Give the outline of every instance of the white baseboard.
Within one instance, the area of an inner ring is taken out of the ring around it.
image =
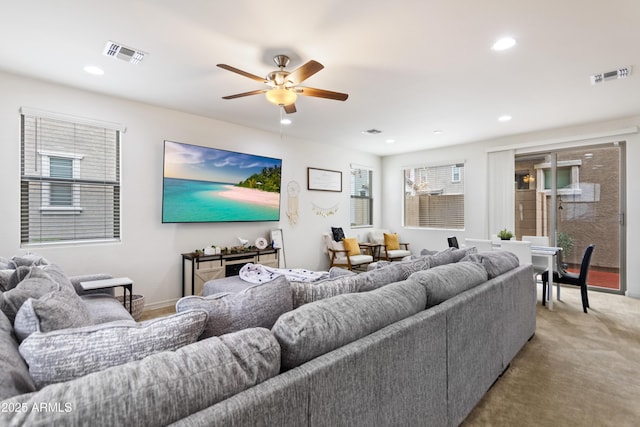
[[[150,304],[146,304],[145,302],[145,306],[142,312],[169,307],[175,307],[175,305],[178,300],[178,298],[174,299],[163,301],[157,302]]]
[[[628,297],[639,299],[640,299],[640,293],[633,292],[627,291],[626,290],[625,295]]]

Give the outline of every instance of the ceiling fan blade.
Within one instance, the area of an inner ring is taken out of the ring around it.
[[[288,76],[288,80],[291,80],[294,84],[298,84],[310,77],[324,68],[324,66],[318,62],[313,60],[309,61],[290,73]]]
[[[296,87],[296,93],[303,95],[308,96],[344,101],[348,98],[348,94],[330,91],[321,89],[306,87]]]
[[[284,109],[287,114],[291,114],[296,112],[297,111],[295,105],[296,104],[291,104],[283,106]]]
[[[256,90],[248,92],[231,95],[222,97],[224,99],[233,99],[248,96],[260,94],[267,92],[268,89],[264,89],[262,90]]]
[[[225,64],[217,64],[217,66],[221,68],[241,75],[257,81],[263,83],[267,83],[266,79],[258,76]]]

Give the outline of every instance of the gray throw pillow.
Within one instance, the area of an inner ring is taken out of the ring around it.
[[[188,296],[180,299],[176,305],[176,311],[181,312],[193,309],[201,309],[207,311],[209,317],[201,339],[213,336],[218,336],[248,328],[257,327],[271,328],[280,315],[292,309],[292,292],[288,281],[285,276],[280,276],[269,282],[254,285],[237,293],[220,293],[204,297],[196,296]]]
[[[16,336],[20,342],[35,332],[49,332],[61,329],[89,326],[93,324],[91,315],[80,297],[73,292],[68,292],[60,290],[48,293],[37,299],[29,299],[25,301],[16,314],[14,326]]]
[[[46,333],[36,332],[27,337],[19,346],[20,353],[28,365],[31,377],[38,388],[54,383],[66,381],[132,361],[139,360],[156,353],[164,351],[173,351],[196,341],[202,332],[207,321],[207,313],[202,310],[192,310],[170,316],[132,325],[129,321],[120,321],[80,328],[65,329]]]
[[[476,263],[462,261],[457,263],[438,266],[431,269],[417,272],[411,275],[411,278],[420,284],[425,288],[427,296],[427,308],[437,305],[454,296],[487,281],[488,280],[487,273],[483,267]]]
[[[316,357],[343,346],[395,322],[410,316],[424,309],[426,304],[426,293],[424,287],[410,279],[402,282],[393,283],[370,292],[349,293],[303,305],[297,309],[282,315],[272,329],[281,347],[283,368],[294,368]]]
[[[31,392],[36,390],[35,386],[29,374],[27,366],[18,351],[18,344],[14,335],[12,325],[4,314],[0,311],[0,401],[15,396]]]
[[[19,283],[12,289],[6,292],[0,294],[0,308],[11,322],[13,325],[17,312],[25,301],[30,298],[39,298],[47,293],[61,289],[59,284],[52,280],[45,272],[38,268],[33,268],[29,273],[27,277]]]
[[[463,261],[469,261],[479,263],[484,267],[488,274],[489,279],[492,279],[519,266],[519,260],[516,255],[508,251],[497,250],[495,251],[478,253],[469,255],[464,258]]]

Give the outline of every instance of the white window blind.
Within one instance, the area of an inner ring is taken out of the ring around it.
[[[464,164],[454,164],[441,166],[425,167],[414,167],[404,169],[404,226],[413,227],[449,229],[464,229]]]
[[[108,124],[92,121],[88,123],[56,115],[42,116],[36,113],[22,111],[21,118],[21,245],[120,240],[120,130]]]
[[[373,202],[371,190],[372,175],[372,171],[368,169],[355,166],[351,166],[351,173],[351,226],[369,226],[373,224],[372,219],[372,210]]]

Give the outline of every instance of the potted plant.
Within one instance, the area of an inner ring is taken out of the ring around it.
[[[505,228],[505,229],[502,230],[498,232],[497,237],[501,239],[502,240],[509,240],[513,237],[513,233]]]
[[[557,242],[558,246],[562,248],[563,252],[563,257],[565,260],[568,259],[571,254],[572,250],[574,246],[574,241],[572,237],[568,233],[564,232],[558,233]]]

